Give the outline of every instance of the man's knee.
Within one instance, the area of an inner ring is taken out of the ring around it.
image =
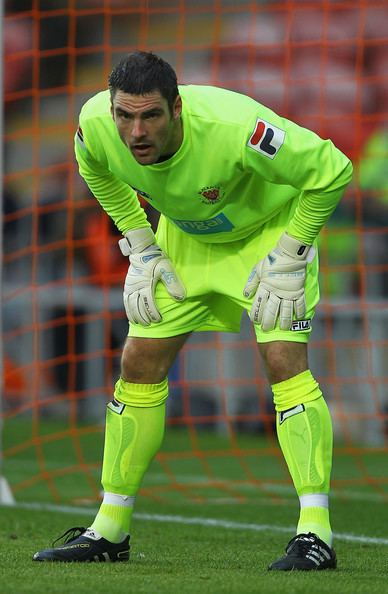
[[[169,370],[177,354],[188,336],[179,336],[168,338],[144,338],[128,337],[124,346],[121,361],[121,376],[125,381],[135,383],[143,383],[158,384],[166,378]]]
[[[139,383],[160,383],[167,375],[168,369],[163,363],[163,357],[155,355],[155,349],[157,345],[148,343],[150,339],[144,339],[128,338],[123,349],[121,361],[121,375],[124,380],[128,382]]]
[[[275,341],[268,343],[263,343],[259,344],[259,348],[265,367],[268,379],[271,385],[284,381],[308,370],[307,344],[303,343],[282,341]]]

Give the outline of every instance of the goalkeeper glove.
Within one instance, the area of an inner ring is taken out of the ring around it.
[[[155,236],[150,228],[142,228],[127,232],[119,242],[122,254],[129,257],[130,263],[125,281],[123,296],[124,305],[127,317],[130,323],[140,324],[147,327],[152,323],[158,323],[162,319],[155,302],[155,288],[160,279],[170,295],[177,301],[183,301],[186,295],[185,290],[176,273],[171,262],[167,256],[155,242]]]
[[[268,331],[274,329],[279,318],[281,330],[290,330],[294,314],[297,319],[303,318],[306,311],[304,287],[307,263],[313,260],[315,253],[315,249],[292,237],[284,232],[274,249],[253,268],[244,289],[244,296],[248,298],[255,294],[250,314],[250,319],[261,326],[263,331]]]

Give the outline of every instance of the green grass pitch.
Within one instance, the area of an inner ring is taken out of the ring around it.
[[[32,432],[31,423],[7,422],[4,430],[5,454],[3,470],[15,492],[18,506],[0,506],[1,594],[80,592],[84,594],[114,593],[155,594],[289,593],[380,594],[388,592],[388,508],[383,479],[378,491],[363,481],[361,472],[376,477],[380,473],[386,476],[380,452],[363,453],[362,465],[344,448],[338,448],[333,471],[332,522],[336,535],[335,546],[338,558],[338,569],[334,571],[283,574],[268,572],[267,565],[281,554],[287,542],[293,535],[298,513],[298,504],[280,457],[275,456],[276,444],[253,436],[241,435],[234,443],[234,455],[224,455],[230,445],[229,437],[200,431],[196,435],[198,451],[206,454],[206,473],[203,457],[191,455],[192,445],[188,431],[172,429],[168,430],[161,456],[151,467],[138,500],[131,535],[131,561],[123,564],[56,564],[34,563],[31,559],[34,552],[51,544],[52,540],[70,527],[90,525],[98,505],[97,496],[92,494],[91,481],[98,487],[99,467],[102,449],[102,428],[61,428],[52,422],[42,424]],[[179,485],[174,485],[173,476],[179,477]]]

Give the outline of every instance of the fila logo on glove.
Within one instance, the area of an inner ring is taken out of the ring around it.
[[[257,118],[254,130],[248,141],[247,145],[254,150],[272,159],[274,158],[282,145],[285,137],[285,131],[278,128],[262,119]]]

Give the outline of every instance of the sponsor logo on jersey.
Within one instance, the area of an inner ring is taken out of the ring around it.
[[[203,187],[198,193],[201,198],[201,202],[208,204],[213,204],[219,202],[223,196],[223,189],[219,186],[209,186],[207,187]]]
[[[307,320],[297,320],[293,321],[291,326],[291,330],[296,332],[301,331],[305,331],[311,329],[311,320],[309,319]]]
[[[231,231],[234,227],[231,221],[222,213],[210,219],[200,221],[171,219],[180,229],[187,233],[194,234],[207,234],[225,232]]]
[[[276,127],[268,122],[259,118],[257,118],[254,130],[248,141],[247,146],[273,160],[282,145],[285,137],[285,131]]]

